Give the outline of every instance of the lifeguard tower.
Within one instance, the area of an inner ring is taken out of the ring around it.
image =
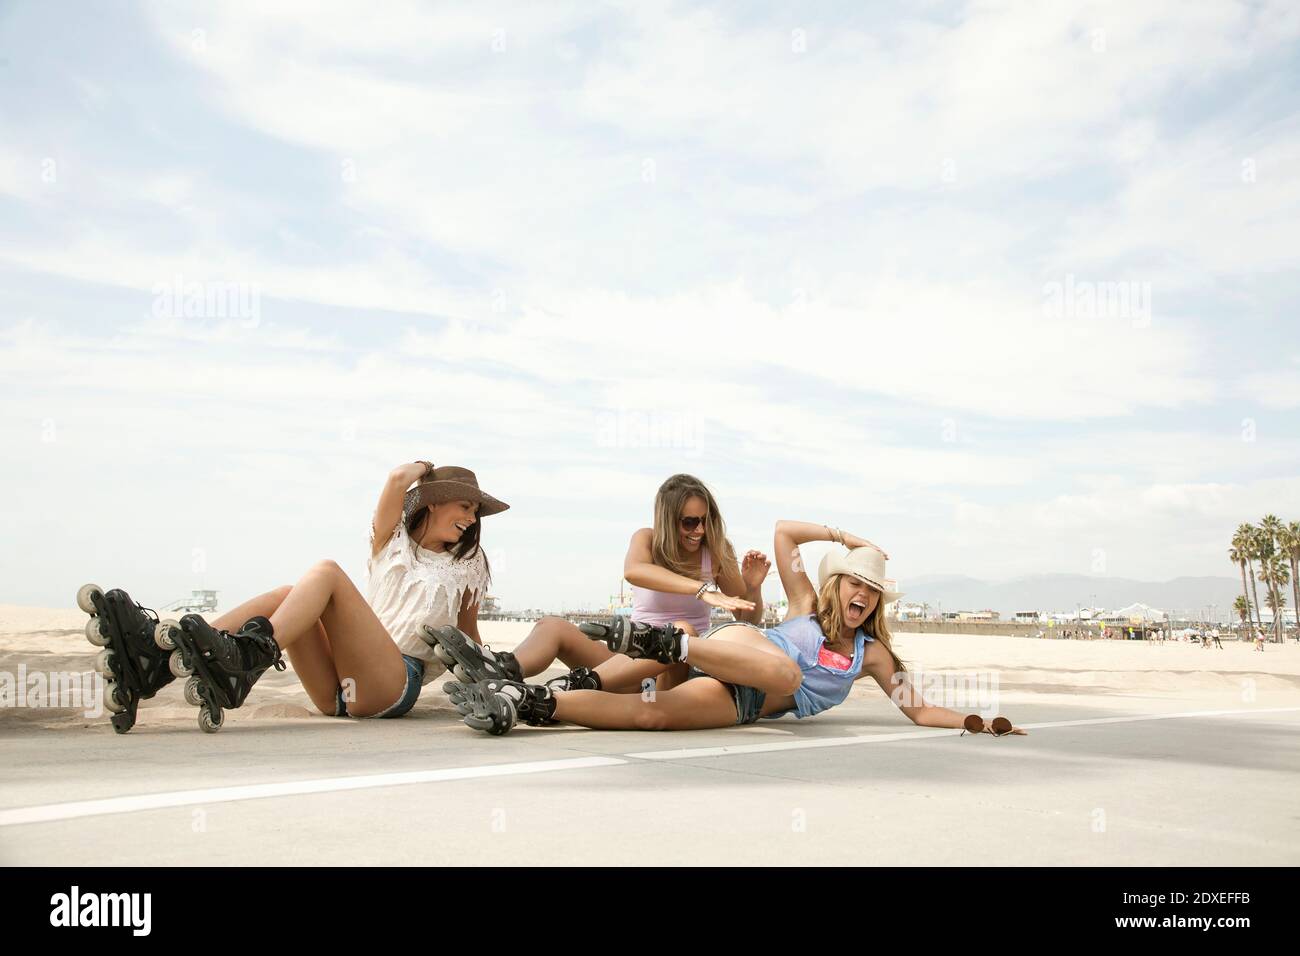
[[[211,612],[217,610],[217,590],[194,590],[189,597],[176,600],[164,606],[163,610],[170,611],[197,612]]]

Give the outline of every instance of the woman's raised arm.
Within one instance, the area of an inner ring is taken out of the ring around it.
[[[414,482],[425,475],[433,467],[427,462],[421,461],[398,466],[390,473],[381,492],[372,523],[372,556],[387,544],[402,515],[404,499],[407,491]]]

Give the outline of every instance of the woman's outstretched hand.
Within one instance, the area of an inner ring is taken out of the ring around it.
[[[720,592],[712,592],[706,591],[701,595],[701,599],[710,606],[729,611],[752,611],[756,605],[752,602],[741,598],[729,596]]]
[[[741,570],[742,576],[747,592],[752,592],[760,588],[770,571],[771,561],[763,552],[751,549],[744,555]]]

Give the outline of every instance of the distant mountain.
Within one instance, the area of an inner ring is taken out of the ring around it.
[[[901,581],[905,603],[928,603],[933,609],[941,605],[944,611],[993,609],[1008,617],[1018,611],[1074,611],[1076,607],[1094,605],[1113,610],[1138,602],[1182,616],[1201,617],[1208,606],[1215,605],[1218,619],[1226,620],[1232,612],[1232,603],[1241,592],[1240,577],[1181,577],[1165,582],[1148,582],[1122,578],[1064,574],[1046,574],[1021,577],[1006,581],[992,582],[956,575],[928,575]]]

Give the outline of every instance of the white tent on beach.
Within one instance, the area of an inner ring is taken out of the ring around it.
[[[1167,619],[1167,614],[1163,611],[1138,602],[1105,615],[1106,620],[1127,623],[1147,623],[1162,622]]]

